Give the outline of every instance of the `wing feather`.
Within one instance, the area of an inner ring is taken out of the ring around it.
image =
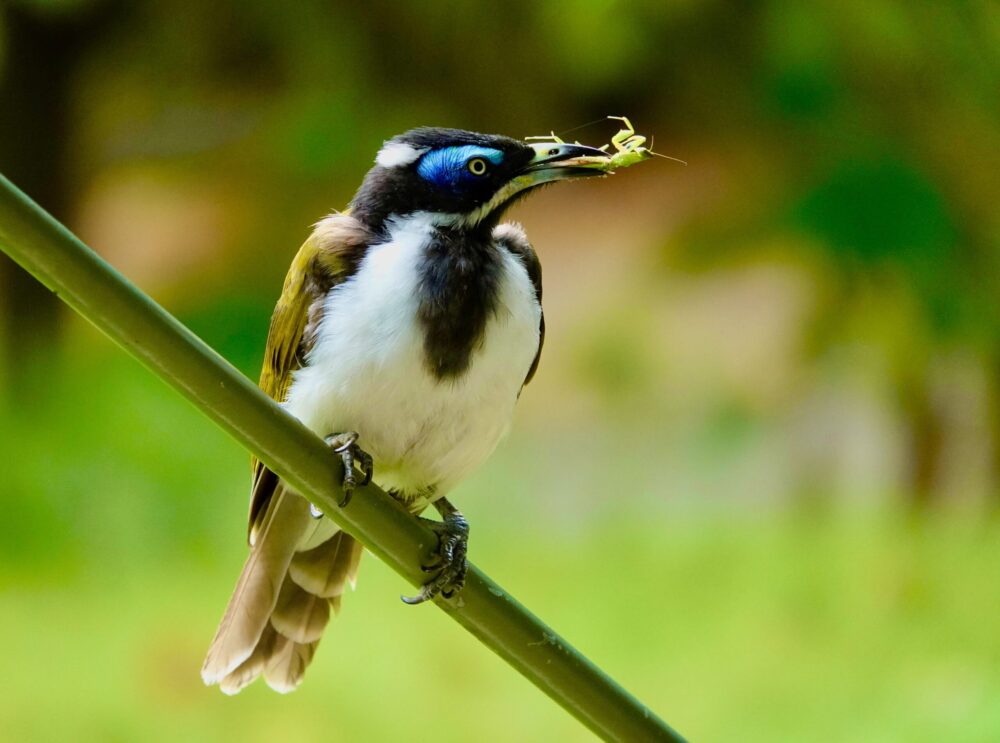
[[[376,238],[363,224],[346,213],[336,213],[319,222],[296,255],[286,276],[281,294],[272,315],[259,383],[259,387],[273,399],[280,403],[286,399],[295,371],[305,364],[322,317],[324,300],[330,289],[346,280],[355,272],[368,247]],[[253,456],[251,460],[252,478],[248,533],[251,542],[278,484],[278,478]]]
[[[542,303],[542,271],[540,262],[523,229],[519,224],[511,223],[503,223],[494,229],[493,236],[496,241],[520,259],[525,268],[534,288],[536,297],[540,308]],[[540,316],[539,341],[535,356],[524,380],[522,387],[530,382],[536,373],[539,363],[545,336],[545,327],[544,312]]]

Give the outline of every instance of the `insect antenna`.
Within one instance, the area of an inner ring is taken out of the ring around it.
[[[528,140],[538,140],[543,139],[557,141],[562,137],[585,128],[591,127],[602,122],[606,121],[606,118],[602,118],[585,123],[563,130],[557,133],[553,131],[549,136],[536,136],[524,137]]]
[[[652,155],[658,157],[680,163],[686,166],[688,165],[688,162],[684,160],[670,156],[665,155],[654,151],[653,146],[656,140],[651,136],[650,142],[650,146],[647,151]]]
[[[606,120],[607,119],[598,119],[593,121],[578,125],[566,130],[560,132],[560,136],[564,136],[582,129],[593,126]]]

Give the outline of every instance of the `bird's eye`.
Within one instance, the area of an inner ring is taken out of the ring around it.
[[[470,173],[477,176],[481,176],[485,174],[487,170],[487,166],[486,161],[482,158],[477,157],[469,160],[467,164],[467,167]]]

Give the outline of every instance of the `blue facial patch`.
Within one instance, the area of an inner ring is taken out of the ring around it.
[[[464,145],[433,150],[422,157],[417,167],[418,174],[424,179],[442,187],[453,189],[478,178],[468,170],[468,162],[473,158],[480,157],[498,166],[503,159],[504,154],[501,150],[473,145]]]

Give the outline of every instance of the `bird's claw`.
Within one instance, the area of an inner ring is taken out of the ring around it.
[[[359,436],[355,431],[331,435],[326,437],[325,442],[341,457],[344,468],[344,474],[342,482],[343,498],[337,505],[341,508],[346,507],[351,500],[355,487],[368,485],[371,481],[373,470],[372,456],[360,448],[356,442]],[[355,466],[356,462],[364,476],[363,480],[358,484],[355,474]]]
[[[468,566],[467,553],[469,526],[460,512],[452,508],[450,512],[446,512],[442,522],[422,519],[438,536],[438,548],[431,563],[420,566],[425,573],[437,573],[429,582],[425,584],[416,596],[401,598],[406,604],[415,605],[433,599],[439,595],[447,599],[461,591],[464,586]]]

